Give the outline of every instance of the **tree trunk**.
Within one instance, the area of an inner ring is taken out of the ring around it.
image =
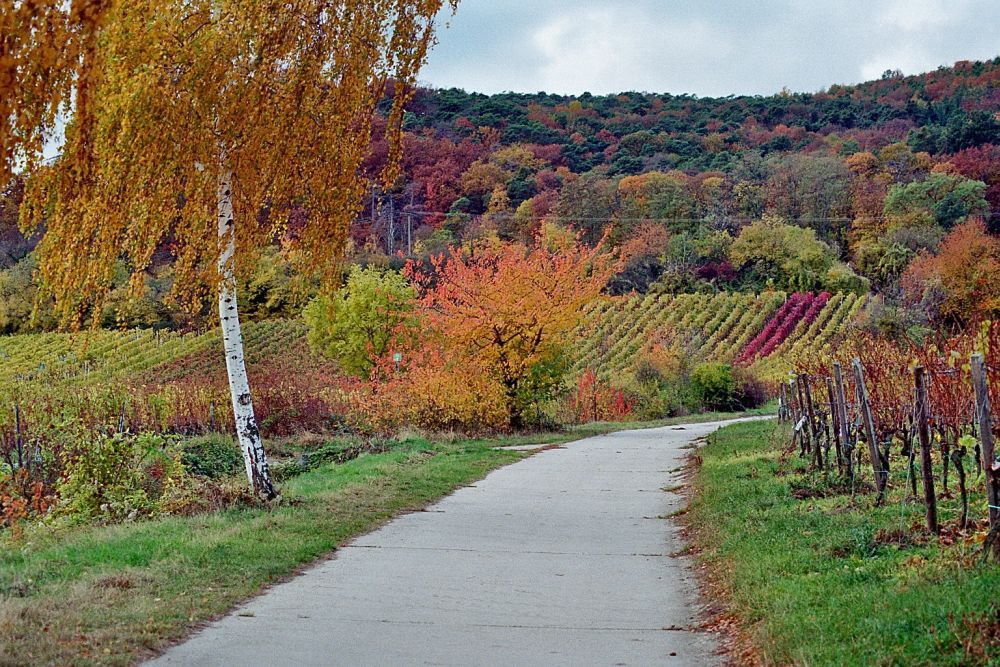
[[[268,464],[255,414],[245,365],[242,333],[237,304],[236,281],[234,268],[235,242],[232,197],[233,172],[224,167],[220,174],[217,200],[220,253],[218,267],[221,278],[218,303],[230,390],[237,435],[244,458],[247,477],[255,493],[264,498],[270,500],[278,496],[270,476]]]

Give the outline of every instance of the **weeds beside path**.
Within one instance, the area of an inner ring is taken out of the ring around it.
[[[972,666],[997,664],[1000,654],[1000,566],[978,564],[978,543],[957,533],[936,538],[921,533],[922,504],[901,502],[906,482],[895,481],[896,496],[884,508],[873,508],[869,495],[854,495],[831,488],[829,494],[793,494],[795,490],[818,484],[793,453],[783,460],[780,448],[788,427],[764,421],[727,426],[711,436],[707,445],[696,452],[702,463],[696,473],[696,496],[686,517],[698,550],[710,573],[709,585],[722,600],[755,651],[732,657],[741,665],[753,659],[769,665],[849,666],[896,665]],[[955,500],[942,503],[942,515],[950,520],[958,511]]]

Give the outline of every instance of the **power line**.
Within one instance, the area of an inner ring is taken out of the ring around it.
[[[735,222],[750,223],[761,221],[763,217],[750,217],[724,216],[720,218],[704,217],[697,218],[653,217],[620,217],[616,216],[604,217],[533,215],[531,219],[562,222],[662,222],[695,223],[708,222],[714,220],[722,220]],[[789,218],[786,222],[852,222],[857,219],[862,219],[868,221],[885,221],[893,218],[886,216],[864,216],[863,218],[843,217],[809,217]],[[417,216],[449,216],[448,212],[430,211],[406,211],[407,214]],[[515,214],[511,213],[507,215],[513,216]]]

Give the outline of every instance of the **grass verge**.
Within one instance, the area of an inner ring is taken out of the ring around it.
[[[939,513],[946,525],[941,538],[922,533],[923,505],[908,498],[906,475],[894,478],[887,506],[874,509],[871,494],[853,494],[828,483],[820,473],[809,472],[796,454],[782,455],[780,446],[787,441],[787,426],[753,421],[720,429],[696,455],[700,460],[695,482],[696,495],[686,516],[697,549],[708,566],[710,584],[755,650],[732,656],[740,664],[832,666],[911,665],[960,666],[1000,664],[1000,565],[978,563],[980,531],[957,531],[958,501],[943,499]]]
[[[591,424],[556,433],[540,433],[496,439],[432,441],[418,437],[393,443],[389,451],[364,455],[344,463],[326,463],[281,483],[285,502],[275,509],[244,509],[107,526],[84,526],[69,528],[31,527],[19,541],[0,535],[0,665],[89,664],[127,665],[154,654],[165,645],[181,639],[199,625],[326,554],[354,536],[368,532],[400,512],[420,508],[498,467],[525,457],[523,453],[495,448],[502,445],[555,444],[618,430],[738,416],[732,414],[712,413],[682,419],[643,423]]]

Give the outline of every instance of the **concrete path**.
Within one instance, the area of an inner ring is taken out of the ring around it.
[[[174,648],[153,663],[157,665],[713,665],[719,663],[712,635],[694,630],[700,621],[696,587],[677,527],[665,517],[683,505],[683,498],[669,490],[677,483],[687,444],[715,430],[720,423],[621,432],[588,439],[545,451],[497,471],[475,485],[461,489],[423,512],[407,514],[339,550],[335,557],[274,588]]]

